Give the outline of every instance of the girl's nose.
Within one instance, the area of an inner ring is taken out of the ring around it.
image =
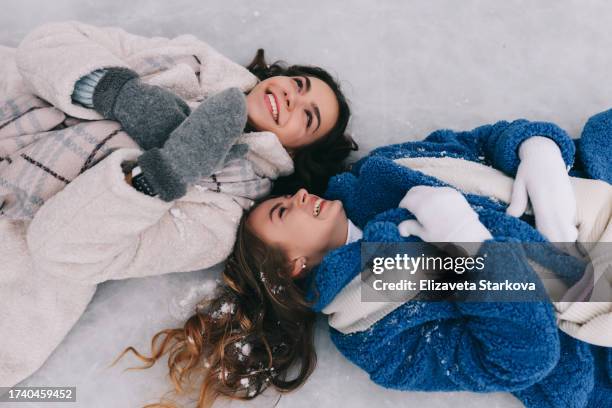
[[[302,188],[295,193],[294,198],[295,201],[298,206],[303,204],[307,202],[309,195],[308,191],[306,189]]]
[[[287,92],[285,90],[284,95],[285,97],[287,110],[290,112],[295,108],[296,102],[296,95],[292,92],[291,91]]]

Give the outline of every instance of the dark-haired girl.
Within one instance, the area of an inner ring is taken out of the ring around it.
[[[191,35],[172,39],[139,37],[116,28],[101,28],[75,22],[46,24],[27,36],[16,51],[1,48],[3,71],[8,73],[0,87],[9,98],[0,111],[0,257],[4,267],[0,279],[2,318],[0,322],[0,386],[12,386],[36,370],[64,337],[91,299],[97,283],[107,280],[203,269],[220,262],[230,253],[242,211],[271,191],[272,181],[284,176],[284,187],[304,185],[322,191],[328,176],[341,170],[342,160],[357,146],[345,133],[350,111],[337,82],[319,67],[267,65],[261,50],[247,69],[236,64]],[[35,322],[54,322],[46,326]]]
[[[575,144],[563,130],[552,124],[526,121],[500,122],[464,132],[438,131],[422,141],[381,147],[354,165],[351,171],[332,178],[324,199],[302,189],[293,195],[273,197],[252,208],[239,227],[238,237],[223,274],[225,284],[214,298],[204,300],[182,328],[162,331],[153,338],[151,357],[139,356],[150,365],[168,352],[171,379],[178,391],[194,381],[198,383],[198,407],[207,406],[219,396],[250,399],[269,387],[288,392],[303,383],[314,368],[313,325],[315,311],[327,315],[332,340],[343,355],[366,372],[379,385],[400,390],[435,391],[511,392],[528,408],[576,408],[609,406],[612,399],[612,336],[603,314],[611,302],[600,302],[599,321],[559,329],[563,316],[550,301],[502,302],[469,302],[427,301],[420,294],[403,302],[361,302],[362,242],[440,242],[477,243],[471,255],[491,254],[482,275],[490,279],[505,278],[520,282],[533,282],[544,297],[546,289],[527,260],[527,251],[511,242],[547,243],[547,236],[539,229],[550,209],[536,198],[541,191],[534,178],[546,173],[549,197],[563,190],[552,182],[558,170],[565,174],[575,201],[576,218],[569,221],[580,242],[612,241],[612,173],[609,137],[612,110],[589,119],[578,147],[580,158],[574,157]],[[580,280],[585,266],[570,256],[552,251],[562,268],[559,279],[570,287]],[[516,211],[521,186],[512,185],[522,178],[531,196],[533,216],[519,218],[506,212]],[[551,153],[532,178],[529,168],[533,146]],[[545,232],[551,237],[571,230],[558,220]],[[584,178],[568,177],[566,165],[580,171]],[[601,252],[591,252],[611,262],[606,245]],[[611,288],[604,278],[601,287]]]

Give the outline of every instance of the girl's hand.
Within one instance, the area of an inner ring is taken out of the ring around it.
[[[182,123],[190,113],[190,109],[186,102],[170,91],[160,87],[142,82],[134,71],[122,68],[108,68],[96,86],[93,95],[94,109],[105,118],[119,122],[128,134],[144,151],[156,147],[161,148],[169,137],[170,133]]]
[[[576,226],[576,202],[574,192],[559,148],[555,142],[546,137],[534,136],[523,142],[519,148],[520,163],[513,186],[511,202],[505,213],[519,218],[526,210],[528,198],[531,202],[536,222],[536,227],[550,242],[575,242],[578,234]]]
[[[172,201],[183,196],[187,190],[187,186],[209,176],[222,167],[226,161],[240,157],[247,152],[248,146],[241,144],[233,145],[243,132],[247,119],[247,109],[245,96],[239,88],[230,88],[208,98],[174,131],[161,149],[155,148],[148,150],[137,159],[147,182],[163,201]]]
[[[418,219],[404,221],[397,226],[402,236],[416,235],[426,242],[479,243],[492,238],[491,234],[479,220],[476,212],[472,209],[463,195],[453,188],[445,187],[415,186],[409,190],[398,206],[408,210]]]

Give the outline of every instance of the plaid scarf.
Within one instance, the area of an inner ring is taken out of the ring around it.
[[[33,95],[24,95],[13,99],[0,102],[0,216],[25,220],[32,219],[36,212],[45,202],[78,176],[118,148],[137,148],[136,143],[123,131],[118,123],[106,120],[86,121],[72,118]],[[248,157],[253,154],[250,150],[246,157],[228,162],[224,168],[191,188],[201,190],[208,190],[231,195],[244,209],[249,208],[253,201],[269,193],[272,181]],[[282,173],[288,173],[286,168]]]

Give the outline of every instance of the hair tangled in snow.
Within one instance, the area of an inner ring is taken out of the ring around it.
[[[188,319],[182,328],[162,330],[152,338],[150,356],[144,356],[132,347],[126,348],[117,360],[130,351],[146,364],[143,368],[150,367],[165,354],[168,354],[168,366],[175,393],[180,394],[192,391],[194,384],[199,384],[197,408],[210,407],[217,398],[222,396],[234,399],[252,399],[271,386],[281,392],[291,391],[303,384],[317,365],[314,345],[314,313],[305,299],[304,282],[290,277],[291,264],[282,251],[269,246],[259,239],[246,225],[246,213],[238,227],[237,241],[223,271],[223,284],[216,295],[199,303],[194,314]],[[174,402],[163,400],[159,403],[148,405],[144,408],[162,408],[175,407]]]

